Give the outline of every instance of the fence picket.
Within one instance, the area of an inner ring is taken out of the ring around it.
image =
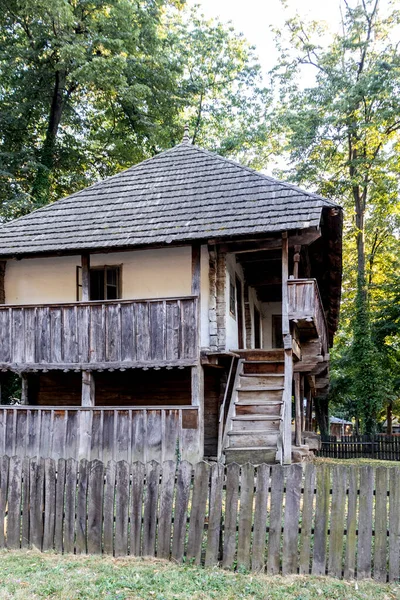
[[[313,514],[314,499],[316,470],[314,464],[308,463],[305,470],[305,478],[303,500],[302,518],[300,539],[301,543],[300,554],[300,561],[299,570],[300,574],[308,575],[310,571],[311,543],[312,524]]]
[[[87,552],[87,523],[86,519],[87,515],[87,500],[88,478],[88,462],[86,459],[82,459],[79,464],[78,471],[78,482],[76,510],[76,543],[75,541],[76,554],[85,553]]]
[[[236,553],[236,542],[237,522],[240,472],[240,466],[235,463],[229,463],[226,468],[226,507],[229,507],[229,510],[225,510],[224,521],[224,532],[223,555],[222,566],[225,568],[232,568]]]
[[[373,573],[374,579],[385,583],[387,579],[387,558],[386,554],[387,546],[387,500],[388,478],[387,468],[379,466],[376,470],[376,475],[375,484],[376,488],[375,499],[375,527],[374,550],[374,569]]]
[[[254,526],[251,567],[253,571],[263,571],[265,567],[266,526],[267,518],[268,492],[270,472],[270,467],[266,464],[262,464],[257,467],[256,494],[255,499]]]
[[[206,462],[200,462],[195,465],[194,470],[194,479],[193,486],[192,507],[190,513],[190,518],[188,538],[187,559],[193,559],[195,564],[200,564],[204,525],[206,510],[206,506],[208,494],[210,467]]]
[[[123,460],[116,462],[115,495],[115,529],[114,552],[115,556],[122,556],[128,554],[128,518],[129,496],[130,474],[128,463]]]
[[[103,517],[104,521],[103,526],[103,545],[104,553],[112,555],[114,548],[114,515],[115,495],[116,473],[116,464],[114,460],[109,460],[106,469],[104,494],[103,513]]]
[[[157,556],[161,558],[170,559],[172,522],[173,514],[173,502],[175,482],[176,466],[175,461],[170,460],[164,462],[162,466],[162,481],[160,493],[159,514],[158,533]]]
[[[43,532],[43,507],[44,485],[44,458],[34,459],[36,458],[30,460],[30,513],[29,517],[30,531],[30,540],[31,546],[39,550],[42,550]]]
[[[372,466],[364,466],[360,468],[360,489],[359,512],[358,541],[357,566],[357,579],[370,578],[371,574],[371,558],[372,536],[372,512],[373,508],[374,474]]]
[[[346,545],[344,571],[345,578],[350,579],[354,578],[355,574],[356,554],[356,547],[357,539],[356,535],[357,525],[357,509],[358,487],[358,468],[348,468],[348,503],[347,522]]]
[[[239,528],[238,533],[238,543],[237,562],[239,567],[243,567],[248,570],[250,567],[250,552],[252,525],[253,504],[254,490],[254,466],[248,463],[241,467],[240,496]]]
[[[342,465],[335,465],[332,470],[332,503],[331,512],[330,535],[328,569],[328,573],[336,577],[341,577],[342,573],[343,546],[344,532],[345,503],[346,499],[346,468]]]
[[[102,544],[103,501],[104,481],[104,466],[102,462],[98,460],[92,460],[88,466],[88,499],[87,504],[88,508],[87,533],[87,551],[91,554],[101,554]]]
[[[8,503],[7,530],[7,548],[12,549],[16,549],[20,548],[20,533],[21,521],[20,517],[21,511],[21,495],[22,473],[22,462],[21,458],[15,456],[10,459],[9,468],[9,480]]]
[[[160,477],[160,464],[154,461],[152,461],[148,466],[146,477],[146,495],[144,507],[143,524],[143,556],[155,556],[156,529],[158,500],[159,481]]]
[[[330,470],[328,466],[323,464],[317,473],[317,486],[316,509],[314,536],[313,560],[312,571],[312,575],[325,575],[326,565],[326,556],[328,529],[329,499],[330,499]]]
[[[211,472],[210,501],[207,538],[207,543],[205,561],[205,566],[212,566],[216,565],[218,561],[218,557],[221,526],[222,503],[224,472],[224,467],[219,463],[212,465]]]
[[[182,461],[179,466],[177,478],[177,488],[174,515],[172,550],[172,558],[177,561],[181,561],[184,554],[185,539],[186,533],[187,514],[189,499],[190,487],[192,475],[192,465],[186,461]]]
[[[130,527],[130,554],[134,556],[140,556],[141,550],[142,515],[143,501],[143,493],[145,469],[145,465],[140,462],[134,462],[131,468],[131,480],[132,478],[130,501],[129,511]]]
[[[64,532],[64,551],[66,552],[73,553],[75,545],[75,513],[76,491],[77,484],[78,464],[74,459],[67,459],[66,463],[65,484]]]
[[[297,573],[298,559],[298,541],[299,521],[300,501],[302,478],[302,467],[298,464],[291,464],[288,470],[286,485],[286,495],[283,538],[282,561],[282,575]]]
[[[271,469],[271,502],[269,526],[268,546],[267,569],[268,574],[277,574],[280,570],[280,548],[281,542],[282,520],[283,493],[284,489],[284,470],[279,466],[273,466]]]
[[[389,469],[389,487],[390,489],[389,504],[389,579],[390,583],[399,579],[400,557],[400,521],[399,517],[400,513],[400,468],[396,468]]]
[[[53,549],[54,545],[55,522],[56,504],[56,465],[54,460],[50,458],[46,458],[44,466],[44,479],[45,483],[44,494],[44,521],[43,544],[43,551]]]

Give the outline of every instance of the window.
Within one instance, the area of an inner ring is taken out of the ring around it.
[[[110,266],[107,265],[103,266],[90,268],[90,300],[113,300],[121,298],[121,266]],[[77,268],[77,299],[79,302],[82,298],[82,269],[79,265]]]
[[[272,348],[283,348],[282,322],[282,315],[272,315]]]

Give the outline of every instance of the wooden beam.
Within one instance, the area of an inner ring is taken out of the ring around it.
[[[81,255],[82,277],[82,296],[81,301],[90,301],[90,253],[84,253]]]
[[[89,371],[82,371],[82,386],[81,405],[87,407],[91,407],[95,406],[95,384],[93,372]]]
[[[294,377],[294,386],[295,408],[295,445],[300,447],[301,443],[301,395],[300,374],[295,372]]]
[[[5,281],[6,261],[0,261],[0,304],[4,304],[5,302]]]
[[[21,376],[21,404],[24,405],[28,405],[29,403],[28,390],[28,377],[27,373],[22,373]]]
[[[294,263],[293,268],[293,276],[296,280],[297,279],[299,275],[299,265],[301,253],[301,245],[295,245],[294,248],[294,255],[293,259]]]
[[[200,276],[201,254],[201,248],[200,244],[192,244],[192,276],[191,293],[196,296],[200,296]]]

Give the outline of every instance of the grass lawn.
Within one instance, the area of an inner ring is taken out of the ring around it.
[[[350,600],[383,600],[400,599],[400,585],[384,585],[371,582],[345,582],[327,578],[293,576],[287,577],[267,577],[263,575],[237,574],[219,569],[208,569],[175,565],[162,560],[115,559],[102,557],[44,554],[36,552],[0,552],[0,599],[58,598],[71,600],[75,599],[152,600],[204,600],[208,599],[231,600],[246,598],[255,600],[280,599],[310,600],[315,599],[329,600],[333,599]]]
[[[348,466],[354,465],[359,466],[363,466],[370,465],[374,467],[384,466],[385,467],[400,467],[400,462],[396,461],[382,460],[378,460],[367,458],[356,458],[344,459],[336,458],[320,457],[316,457],[312,460],[314,464],[323,464],[323,463],[332,465],[337,464]]]

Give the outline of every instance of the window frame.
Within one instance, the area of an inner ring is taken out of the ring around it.
[[[102,300],[89,300],[94,302],[96,301],[100,302],[113,301],[106,298],[107,294],[107,286],[110,284],[107,284],[107,270],[115,270],[116,272],[117,283],[116,284],[116,300],[122,300],[122,264],[114,265],[106,265],[98,265],[90,267],[89,271],[104,271],[104,290],[103,290],[105,298]],[[76,272],[76,294],[77,302],[82,302],[82,267],[79,265],[77,265]]]

